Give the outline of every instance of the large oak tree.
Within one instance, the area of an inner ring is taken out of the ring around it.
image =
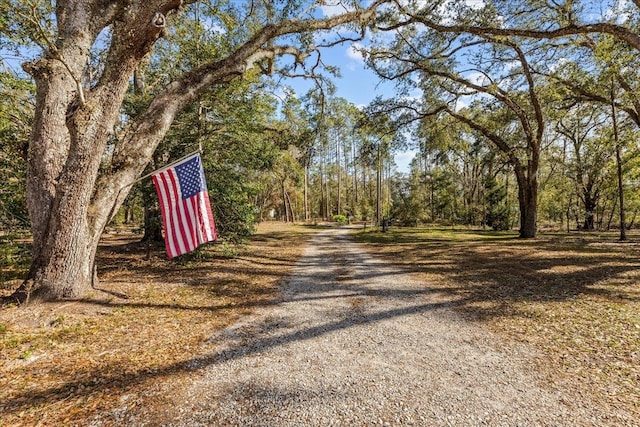
[[[388,111],[401,111],[402,120],[413,121],[447,115],[466,125],[492,143],[503,155],[514,171],[517,183],[520,218],[520,237],[532,238],[536,236],[537,224],[538,175],[540,166],[540,156],[545,127],[543,105],[535,76],[530,64],[530,57],[540,50],[536,45],[526,45],[520,40],[445,30],[434,30],[422,22],[422,18],[436,12],[425,9],[417,12],[400,6],[398,16],[407,19],[381,23],[378,28],[384,32],[393,32],[397,35],[387,47],[382,43],[369,51],[370,64],[381,78],[399,82],[408,89],[408,98],[384,102],[382,109]],[[473,108],[461,108],[470,98],[474,99]],[[411,90],[418,88],[421,95],[418,100]],[[473,9],[468,7],[459,11],[470,13]],[[440,20],[445,21],[453,18],[444,15]]]
[[[375,18],[376,10],[385,0],[378,0],[365,7],[354,1],[339,3],[338,13],[322,14],[319,3],[293,1],[278,3],[270,2],[222,3],[202,2],[211,10],[220,9],[220,21],[242,18],[243,22],[236,22],[233,41],[226,47],[228,53],[220,57],[202,59],[201,65],[187,70],[165,85],[123,137],[114,138],[114,127],[119,119],[122,103],[134,73],[171,25],[181,8],[194,7],[195,0],[59,0],[50,11],[47,2],[3,2],[4,12],[12,13],[24,34],[30,35],[42,48],[41,56],[22,66],[35,80],[37,91],[34,123],[29,143],[27,197],[33,236],[33,261],[26,280],[12,297],[19,302],[83,297],[96,279],[95,256],[99,240],[106,225],[116,212],[129,192],[129,184],[141,174],[177,114],[214,85],[222,85],[240,77],[252,68],[271,71],[274,60],[283,55],[293,55],[300,66],[313,46],[308,42],[314,32],[352,25],[346,33],[350,38]],[[104,51],[97,68],[91,51],[106,33]],[[243,8],[237,16],[221,11]],[[103,156],[109,146],[112,156]]]

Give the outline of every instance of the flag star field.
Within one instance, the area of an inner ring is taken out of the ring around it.
[[[176,166],[175,169],[181,189],[181,198],[184,200],[197,194],[207,187],[204,183],[204,177],[202,174],[202,168],[200,164],[200,157],[194,157],[186,162]]]

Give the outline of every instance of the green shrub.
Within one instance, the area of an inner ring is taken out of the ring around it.
[[[348,218],[344,215],[334,215],[332,219],[340,225],[346,225],[348,222]]]

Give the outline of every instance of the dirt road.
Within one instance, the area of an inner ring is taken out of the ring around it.
[[[178,390],[165,390],[171,401],[161,413],[151,414],[143,408],[121,412],[120,420],[128,424],[157,424],[181,426],[368,426],[372,425],[467,426],[588,426],[621,425],[621,420],[607,419],[587,401],[582,401],[547,387],[529,366],[534,353],[527,347],[509,348],[494,335],[456,316],[443,296],[426,292],[428,287],[388,263],[365,254],[349,237],[346,229],[327,229],[314,237],[284,287],[282,299],[278,304],[260,309],[240,323],[210,338],[211,356],[194,361],[193,382]]]

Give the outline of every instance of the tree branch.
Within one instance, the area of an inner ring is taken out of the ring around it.
[[[574,23],[551,30],[537,30],[522,28],[505,28],[468,25],[442,25],[428,18],[426,14],[420,12],[416,13],[410,12],[397,1],[396,5],[410,18],[401,24],[397,23],[387,27],[378,27],[383,31],[397,28],[400,26],[415,23],[419,23],[439,32],[450,33],[468,33],[476,35],[513,36],[518,36],[537,39],[551,39],[583,34],[598,33],[608,34],[626,42],[640,52],[640,35],[632,30],[623,26],[611,23],[601,22],[591,24],[579,25]],[[633,0],[636,6],[640,7],[640,0]]]

